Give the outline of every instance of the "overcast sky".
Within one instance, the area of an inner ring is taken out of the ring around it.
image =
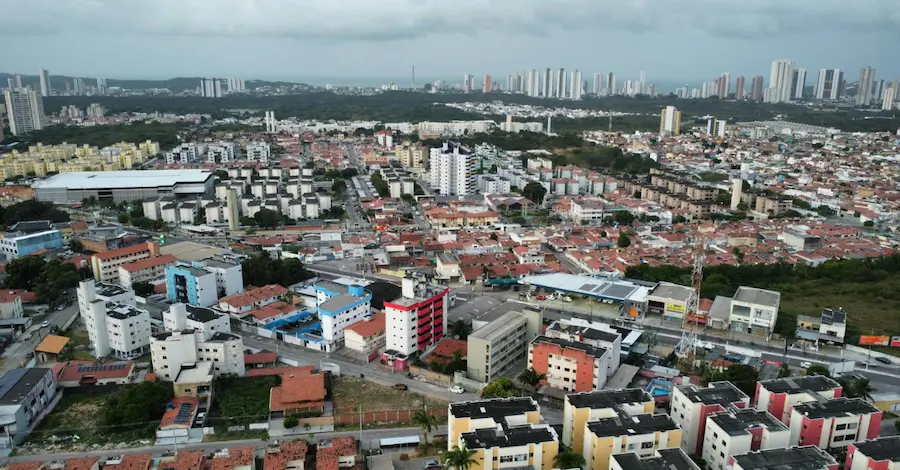
[[[528,0],[2,0],[5,21],[0,31],[0,71],[34,74],[43,66],[56,74],[118,78],[164,78],[178,76],[242,76],[246,79],[387,78],[406,80],[414,64],[420,81],[437,78],[461,81],[463,74],[505,76],[512,71],[549,67],[581,70],[586,80],[595,72],[615,72],[620,80],[635,78],[644,69],[649,83],[710,79],[727,70],[735,76],[769,75],[771,60],[785,58],[810,71],[807,83],[811,85],[819,68],[843,68],[853,82],[864,65],[875,66],[877,79],[900,80],[900,9],[893,0]]]

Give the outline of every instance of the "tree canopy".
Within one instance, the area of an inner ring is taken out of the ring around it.
[[[525,185],[522,191],[522,195],[530,200],[536,204],[541,204],[547,191],[545,187],[541,184],[537,182],[532,181]]]
[[[312,273],[304,269],[303,265],[298,259],[273,259],[264,253],[260,253],[244,261],[242,265],[244,284],[249,285],[259,286],[271,284],[278,284],[286,287],[291,285],[313,277]]]
[[[521,396],[521,391],[517,388],[512,380],[505,377],[501,377],[489,383],[482,391],[482,398],[497,398],[516,397]]]
[[[167,405],[173,397],[173,389],[169,383],[146,381],[136,385],[127,385],[122,388],[121,392],[113,394],[108,397],[102,412],[102,421],[105,426],[124,427],[153,427],[153,422],[159,422],[166,410]],[[115,428],[111,428],[109,432],[115,432]]]
[[[70,220],[69,214],[55,206],[51,203],[34,200],[28,200],[5,207],[0,206],[0,223],[7,226],[11,226],[21,221],[44,220],[48,220],[53,223],[66,222]]]

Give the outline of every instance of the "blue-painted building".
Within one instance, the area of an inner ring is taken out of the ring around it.
[[[166,269],[167,298],[171,301],[204,307],[213,306],[218,301],[218,292],[215,274],[204,269],[189,265],[180,264],[171,266]]]
[[[322,350],[330,351],[340,347],[344,339],[344,328],[353,324],[371,318],[371,309],[372,293],[360,285],[346,285],[328,281],[322,281],[315,284],[317,299],[317,312],[320,318],[322,327]]]
[[[0,253],[10,260],[29,255],[42,249],[61,249],[63,246],[63,238],[61,232],[57,230],[48,230],[39,232],[25,234],[23,233],[14,233],[3,235],[0,239]]]

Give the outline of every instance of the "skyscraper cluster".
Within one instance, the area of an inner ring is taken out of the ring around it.
[[[509,74],[504,87],[502,83],[494,79],[489,75],[485,75],[482,88],[482,92],[497,91],[505,91],[509,93],[519,93],[534,97],[580,100],[587,94],[592,94],[598,96],[608,96],[622,94],[633,96],[639,94],[647,94],[656,95],[656,86],[646,84],[646,74],[641,71],[639,80],[627,80],[621,88],[616,87],[616,77],[614,73],[605,74],[600,72],[594,73],[592,82],[584,77],[580,70],[568,71],[564,68],[555,69],[547,68],[542,70],[534,69]],[[473,80],[473,75],[465,74],[463,78],[462,90],[468,93],[475,91],[477,87]]]
[[[51,85],[49,71],[42,68],[39,73],[39,78],[40,90],[41,96],[46,97],[51,96],[52,92],[52,87]]]
[[[201,97],[212,98],[220,98],[223,96],[221,84],[221,80],[217,79],[201,79],[200,82],[199,92]]]
[[[242,92],[246,91],[244,79],[241,77],[230,77],[227,79],[228,87],[228,92],[231,93]]]

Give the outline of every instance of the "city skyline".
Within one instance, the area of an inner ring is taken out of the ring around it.
[[[898,39],[900,20],[887,0],[873,0],[863,5],[848,5],[829,0],[810,5],[790,5],[769,0],[737,5],[715,0],[680,1],[662,5],[628,2],[611,3],[568,0],[552,3],[516,4],[515,11],[476,0],[422,4],[401,0],[375,5],[357,0],[337,4],[283,0],[278,2],[223,0],[214,10],[200,0],[162,1],[149,6],[99,0],[57,3],[10,0],[8,9],[17,20],[0,32],[6,44],[4,62],[9,72],[33,73],[43,67],[72,75],[141,78],[188,76],[246,76],[269,80],[366,77],[403,78],[414,61],[422,77],[452,77],[467,73],[498,77],[523,67],[597,71],[615,70],[620,77],[636,77],[641,70],[659,82],[697,81],[729,70],[733,76],[766,75],[773,49],[807,70],[831,69],[856,70],[869,64],[885,76],[900,76],[900,68],[889,46]],[[685,54],[659,54],[659,45],[671,39],[666,32],[670,24],[680,24],[679,41],[688,55],[692,45],[701,45],[717,60],[685,60]],[[570,44],[595,44],[599,46],[587,59],[579,48],[563,46]],[[418,57],[404,64],[382,60],[386,50],[396,57]],[[504,44],[503,53],[485,52],[484,44]],[[96,53],[98,43],[104,45],[102,54]]]

